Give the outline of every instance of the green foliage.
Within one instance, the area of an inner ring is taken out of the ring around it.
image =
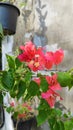
[[[41,91],[46,92],[48,88],[48,84],[45,78],[43,77],[41,77],[41,84],[40,85]]]
[[[9,92],[12,88],[14,84],[14,76],[12,72],[10,71],[4,71],[3,74],[2,78],[2,82],[4,85],[5,89],[9,90]]]
[[[54,109],[56,108],[50,109],[52,108],[48,107],[48,105],[45,101],[41,99],[41,102],[38,108],[39,112],[38,116],[37,117],[37,121],[38,125],[40,125],[44,123],[46,121],[48,121],[48,123],[50,127],[51,130],[65,130],[64,123],[62,120],[63,116],[62,111],[59,109]]]
[[[32,73],[33,72],[29,71],[25,74],[25,80],[24,78],[25,82],[30,83],[32,77]]]
[[[48,121],[49,127],[50,125],[50,130],[72,130],[73,128],[73,117],[68,113],[63,113],[60,109],[56,108],[50,108],[53,107],[48,105],[47,101],[50,95],[50,98],[52,104],[52,99],[57,97],[56,90],[54,92],[51,87],[47,87],[49,86],[49,84],[46,80],[44,75],[39,74],[35,75],[40,78],[40,84],[36,83],[36,81],[34,81],[34,73],[28,68],[28,64],[20,62],[17,57],[6,55],[7,60],[8,64],[8,68],[4,71],[1,71],[0,76],[0,102],[2,105],[3,99],[3,94],[4,96],[5,92],[9,92],[10,96],[15,99],[17,99],[17,103],[19,99],[22,98],[26,101],[33,99],[36,95],[37,96],[39,100],[38,104],[38,108],[37,109],[38,113],[37,118],[36,116],[38,126],[42,125],[45,121]],[[58,76],[58,81],[62,87],[69,87],[69,89],[71,89],[73,85],[73,77],[72,73],[68,71],[69,72],[57,72]],[[46,95],[46,100],[41,97],[42,92],[46,93],[45,92],[50,89],[55,93],[49,93],[47,97]],[[13,107],[8,107],[7,110],[9,112],[14,112],[14,114],[15,118],[18,114],[18,113],[16,110],[15,113]],[[56,79],[52,79],[51,77],[52,82],[51,80],[52,85],[57,82]],[[19,114],[21,114],[26,110],[20,109],[18,109],[22,112]],[[52,97],[53,95],[53,98],[51,98]]]
[[[48,104],[43,100],[42,99],[38,109],[39,111],[39,113],[37,117],[37,121],[38,125],[40,125],[44,123],[46,121],[48,121],[49,127],[50,125],[50,130],[72,130],[73,128],[73,117],[70,116],[72,115],[65,113],[67,114],[63,114],[61,110],[56,108],[55,110],[55,108],[51,109],[52,108],[48,107]]]
[[[73,117],[72,119],[65,121],[64,126],[65,126],[65,130],[73,130]]]
[[[71,73],[65,72],[60,72],[56,73],[58,74],[58,81],[62,87],[69,87],[69,89],[73,86],[72,81],[73,80],[70,74]]]
[[[34,96],[39,95],[39,88],[38,84],[33,81],[30,82],[27,92],[28,90],[28,94],[30,97]]]
[[[1,23],[0,25],[0,42],[2,40],[3,36],[3,31]]]
[[[17,99],[18,99],[23,96],[26,89],[26,83],[23,81],[21,79],[18,85],[18,86]]]
[[[7,107],[6,110],[8,113],[13,112],[13,107],[9,106],[11,107]]]
[[[0,104],[3,104],[3,95],[1,91],[0,94]]]
[[[41,100],[40,104],[38,108],[39,112],[37,117],[36,117],[38,125],[39,126],[45,122],[45,120],[46,122],[50,114],[50,108],[45,100],[41,99]]]
[[[22,64],[22,61],[21,63],[17,57],[15,59],[16,68],[18,69]]]
[[[15,69],[15,61],[14,57],[11,56],[6,54],[6,55],[8,66],[10,69]]]
[[[64,125],[65,124],[61,121],[55,121],[55,123],[53,129],[54,130],[65,130]]]
[[[48,117],[48,111],[46,110],[39,110],[39,113],[37,117],[36,117],[38,125],[39,126],[46,121],[47,121]]]

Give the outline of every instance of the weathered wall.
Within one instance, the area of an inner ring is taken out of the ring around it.
[[[73,0],[37,0],[28,0],[26,7],[21,10],[22,17],[21,15],[18,23],[17,32],[15,36],[15,42],[17,46],[20,44],[25,43],[23,42],[30,38],[29,37],[29,36],[33,35],[33,40],[35,43],[36,44],[44,46],[44,45],[48,44],[49,46],[49,48],[51,48],[50,46],[54,45],[54,47],[59,47],[63,48],[65,53],[65,57],[63,62],[60,67],[60,69],[65,70],[69,69],[69,68],[73,67],[73,57],[72,59],[73,51]],[[73,113],[73,98],[72,99],[73,94],[72,90],[69,92],[66,91],[68,90],[63,90],[63,92],[62,94],[65,100],[64,103],[68,108],[69,109],[71,109]]]

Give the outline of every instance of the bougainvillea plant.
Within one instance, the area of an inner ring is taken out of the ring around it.
[[[35,112],[33,108],[31,107],[29,102],[27,103],[28,102],[22,103],[16,103],[13,101],[11,102],[9,107],[7,107],[7,111],[10,112],[14,113],[12,114],[13,118],[14,118],[19,121],[20,119],[24,120],[24,121],[29,119],[33,117],[34,117],[35,113],[34,115]]]
[[[72,130],[73,126],[73,118],[70,114],[70,112],[63,113],[65,112],[59,108],[55,107],[57,102],[64,100],[61,96],[59,92],[62,92],[62,87],[69,87],[69,89],[72,88],[73,84],[73,80],[72,71],[62,72],[63,71],[59,72],[57,69],[57,66],[61,63],[64,57],[64,51],[61,49],[59,49],[54,52],[46,52],[44,48],[42,47],[37,47],[30,41],[24,45],[20,46],[19,50],[20,53],[16,56],[12,56],[6,55],[8,64],[8,68],[5,70],[0,72],[0,90],[1,94],[0,97],[0,101],[7,91],[10,94],[11,98],[15,99],[18,101],[22,98],[24,102],[28,102],[29,100],[32,101],[36,96],[38,99],[38,103],[36,108],[38,112],[36,116],[37,124],[38,126],[43,124],[43,123],[47,121],[50,127],[50,130],[67,130],[68,128],[71,130]],[[56,71],[52,71],[52,68],[56,66]],[[12,105],[13,109],[9,109],[13,112],[15,112],[14,108]],[[24,111],[22,114],[25,113],[25,108]],[[22,105],[19,106],[22,107]]]

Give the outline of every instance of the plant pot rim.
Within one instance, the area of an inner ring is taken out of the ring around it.
[[[18,9],[19,8],[14,5],[10,3],[4,2],[0,2],[0,5],[9,6],[13,7],[14,8],[18,11],[18,15],[20,15],[20,10]]]

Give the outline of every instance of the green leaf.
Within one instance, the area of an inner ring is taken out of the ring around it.
[[[18,112],[14,112],[13,117],[13,119],[17,120],[18,115],[19,113]]]
[[[26,89],[26,83],[25,82],[21,80],[19,83],[18,88],[17,99],[18,99],[22,96],[23,96],[24,93]]]
[[[22,63],[17,57],[15,60],[16,68],[19,68],[22,64]]]
[[[53,117],[49,119],[48,120],[48,124],[50,125],[50,129],[53,130],[55,130],[53,128],[56,121],[56,119],[57,118]]]
[[[39,107],[37,108],[39,115],[38,113],[37,119],[38,125],[40,125],[46,121],[50,116],[51,112],[50,109],[51,111],[50,107],[47,102],[43,99],[41,99],[40,102]]]
[[[39,94],[39,88],[38,84],[33,81],[31,81],[28,88],[28,93],[30,96],[34,96]]]
[[[67,85],[70,89],[72,86],[72,82],[71,84],[72,79],[70,74],[67,72],[59,72],[57,73],[58,75],[58,81],[62,87],[67,87]]]
[[[57,109],[54,109],[57,116],[60,117],[62,115],[62,111],[61,110],[56,108]]]
[[[6,110],[8,113],[12,112],[14,109],[10,106],[11,107],[7,107]]]
[[[2,81],[2,76],[0,76],[0,91],[3,91],[4,89],[4,85]]]
[[[29,73],[28,71],[25,75],[25,82],[28,82],[26,83],[30,82],[32,74],[33,73],[29,71]]]
[[[41,81],[40,87],[43,92],[46,92],[48,88],[48,84],[45,78],[43,78],[42,76]]]
[[[3,96],[1,91],[0,94],[0,104],[3,104]]]
[[[65,124],[61,121],[56,121],[55,125],[54,126],[53,130],[65,130],[64,125]]]
[[[9,92],[12,88],[14,84],[14,80],[13,73],[10,71],[4,71],[3,73],[2,82],[4,85],[5,89],[9,90]]]
[[[1,41],[3,37],[3,29],[1,23],[0,25],[0,37]]]
[[[69,120],[65,121],[64,126],[65,126],[65,130],[73,130],[73,119],[71,120]]]
[[[48,118],[49,114],[48,113],[49,111],[44,110],[40,110],[38,116],[36,117],[37,121],[37,125],[39,126],[45,122]]]
[[[56,121],[54,125],[53,126],[53,130],[60,130],[60,127],[58,122]]]
[[[59,126],[59,130],[65,130],[64,123],[61,121],[58,122]]]
[[[44,109],[49,110],[50,113],[50,107],[48,103],[43,99],[41,99],[40,102],[38,109],[39,110],[46,110]]]
[[[6,56],[9,68],[12,69],[10,68],[15,69],[15,62],[14,57],[6,54]]]

